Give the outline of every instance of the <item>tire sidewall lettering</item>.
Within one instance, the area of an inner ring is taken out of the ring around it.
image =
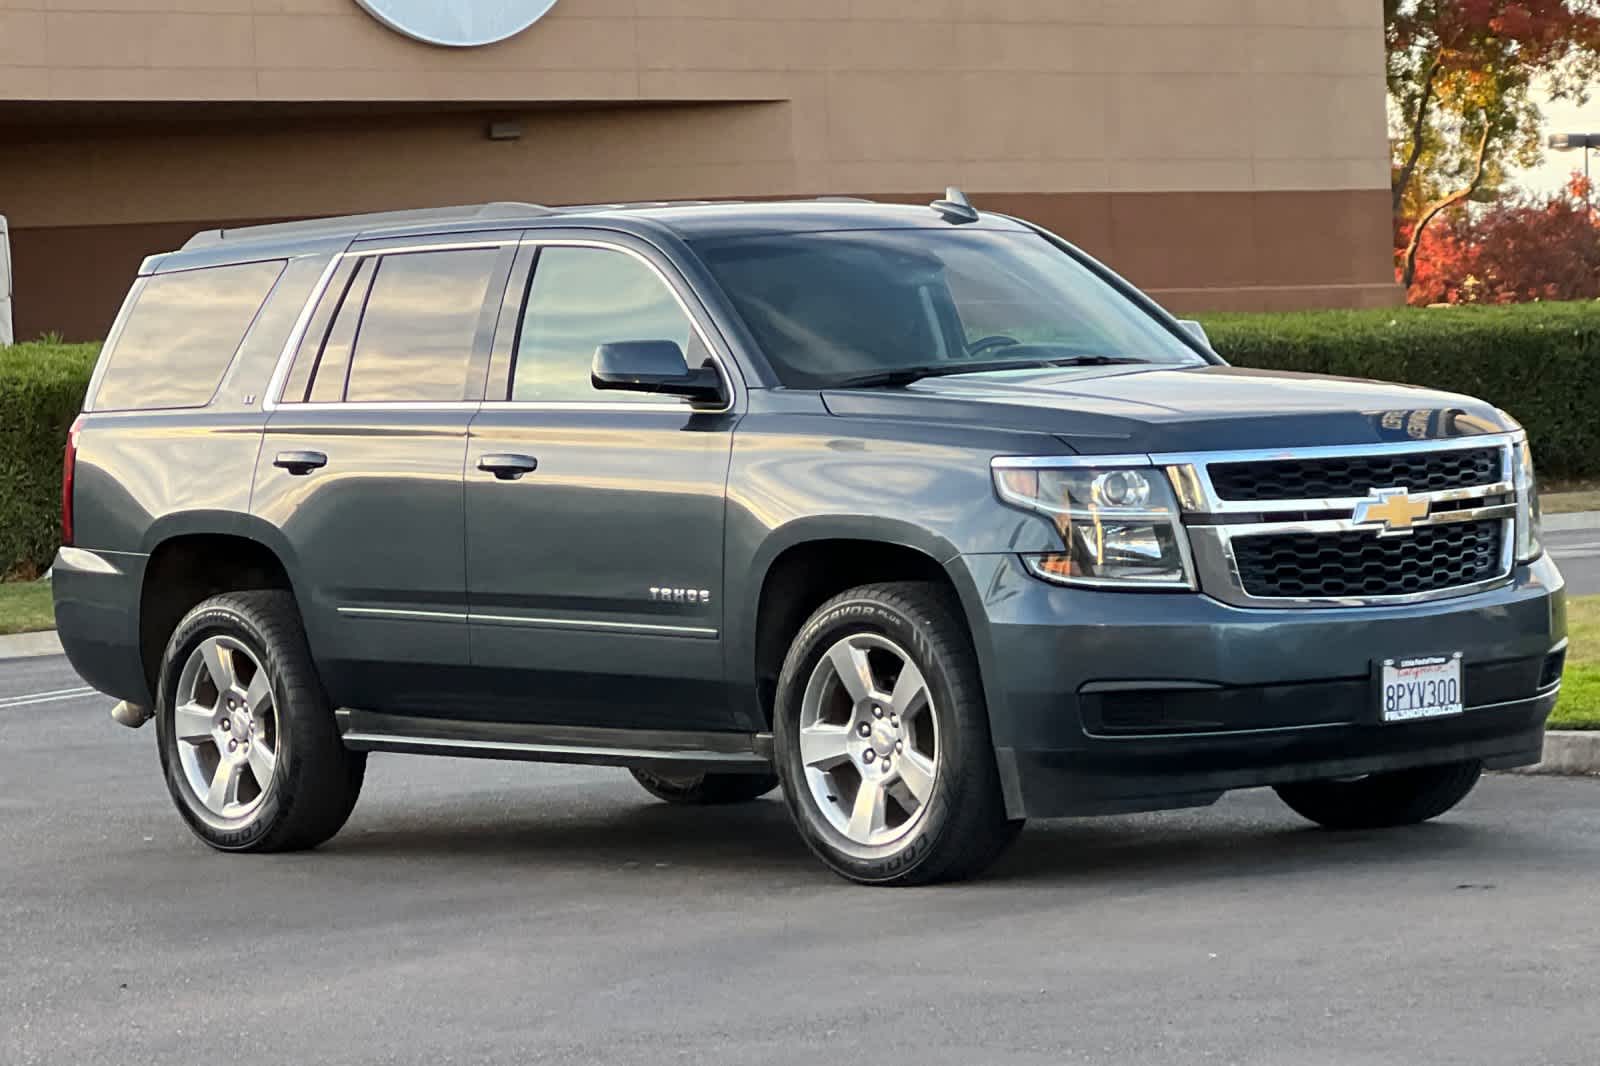
[[[958,756],[959,730],[955,728],[951,691],[945,673],[945,665],[935,655],[915,620],[880,604],[861,599],[841,603],[811,621],[796,637],[795,645],[805,647],[805,653],[783,677],[790,689],[802,686],[831,643],[850,633],[872,631],[901,643],[914,658],[933,691],[941,738],[941,771],[929,809],[911,838],[871,849],[842,836],[815,807],[807,787],[785,788],[786,796],[797,824],[814,849],[826,852],[835,864],[847,867],[854,878],[867,881],[892,879],[914,869],[932,852],[935,838],[948,822],[950,780],[946,770]],[[798,743],[786,744],[783,756],[793,780],[803,782],[805,770],[799,763]],[[796,728],[797,700],[779,692],[779,706],[786,713],[783,725],[786,735]]]
[[[158,738],[162,766],[185,818],[205,832],[214,845],[225,850],[246,848],[269,831],[277,815],[293,748],[288,741],[288,715],[279,713],[277,721],[280,753],[274,784],[265,800],[243,820],[223,820],[207,810],[199,796],[195,796],[177,758],[175,730],[176,685],[184,663],[202,641],[213,636],[227,636],[246,642],[270,675],[275,701],[283,697],[276,662],[269,649],[270,645],[249,619],[228,609],[213,607],[185,619],[176,630],[163,659],[158,690]]]

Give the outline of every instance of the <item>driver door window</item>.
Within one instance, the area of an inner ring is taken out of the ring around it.
[[[526,402],[623,402],[645,404],[680,404],[679,399],[651,394],[594,390],[591,381],[591,367],[596,348],[605,343],[667,339],[679,345],[694,366],[691,323],[669,288],[647,264],[624,252],[603,248],[555,246],[541,249],[535,266],[518,337],[512,375],[511,400]]]

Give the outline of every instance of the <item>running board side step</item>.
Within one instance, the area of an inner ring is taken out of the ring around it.
[[[772,768],[772,737],[768,734],[615,729],[410,717],[341,708],[335,715],[345,747],[357,751],[423,754],[492,759],[647,768],[665,772],[717,772],[740,773],[770,772]]]

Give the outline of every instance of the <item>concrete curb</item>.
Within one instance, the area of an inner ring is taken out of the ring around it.
[[[1548,532],[1563,532],[1585,530],[1600,530],[1600,512],[1592,511],[1563,514],[1545,515],[1542,521],[1543,529]]]
[[[0,636],[0,660],[60,655],[63,651],[58,635],[53,631],[46,631],[8,636]]]
[[[1552,730],[1546,736],[1543,761],[1536,765],[1514,769],[1512,773],[1546,775],[1600,775],[1600,732]]]

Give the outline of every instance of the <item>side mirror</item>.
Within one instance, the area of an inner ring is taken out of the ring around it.
[[[1212,347],[1205,329],[1199,321],[1190,319],[1180,319],[1179,324],[1209,349]]]
[[[724,398],[721,380],[715,369],[708,365],[692,370],[688,366],[682,349],[676,342],[665,340],[649,340],[602,344],[595,351],[591,376],[593,386],[598,390],[630,391],[681,396],[697,402],[719,402]]]

